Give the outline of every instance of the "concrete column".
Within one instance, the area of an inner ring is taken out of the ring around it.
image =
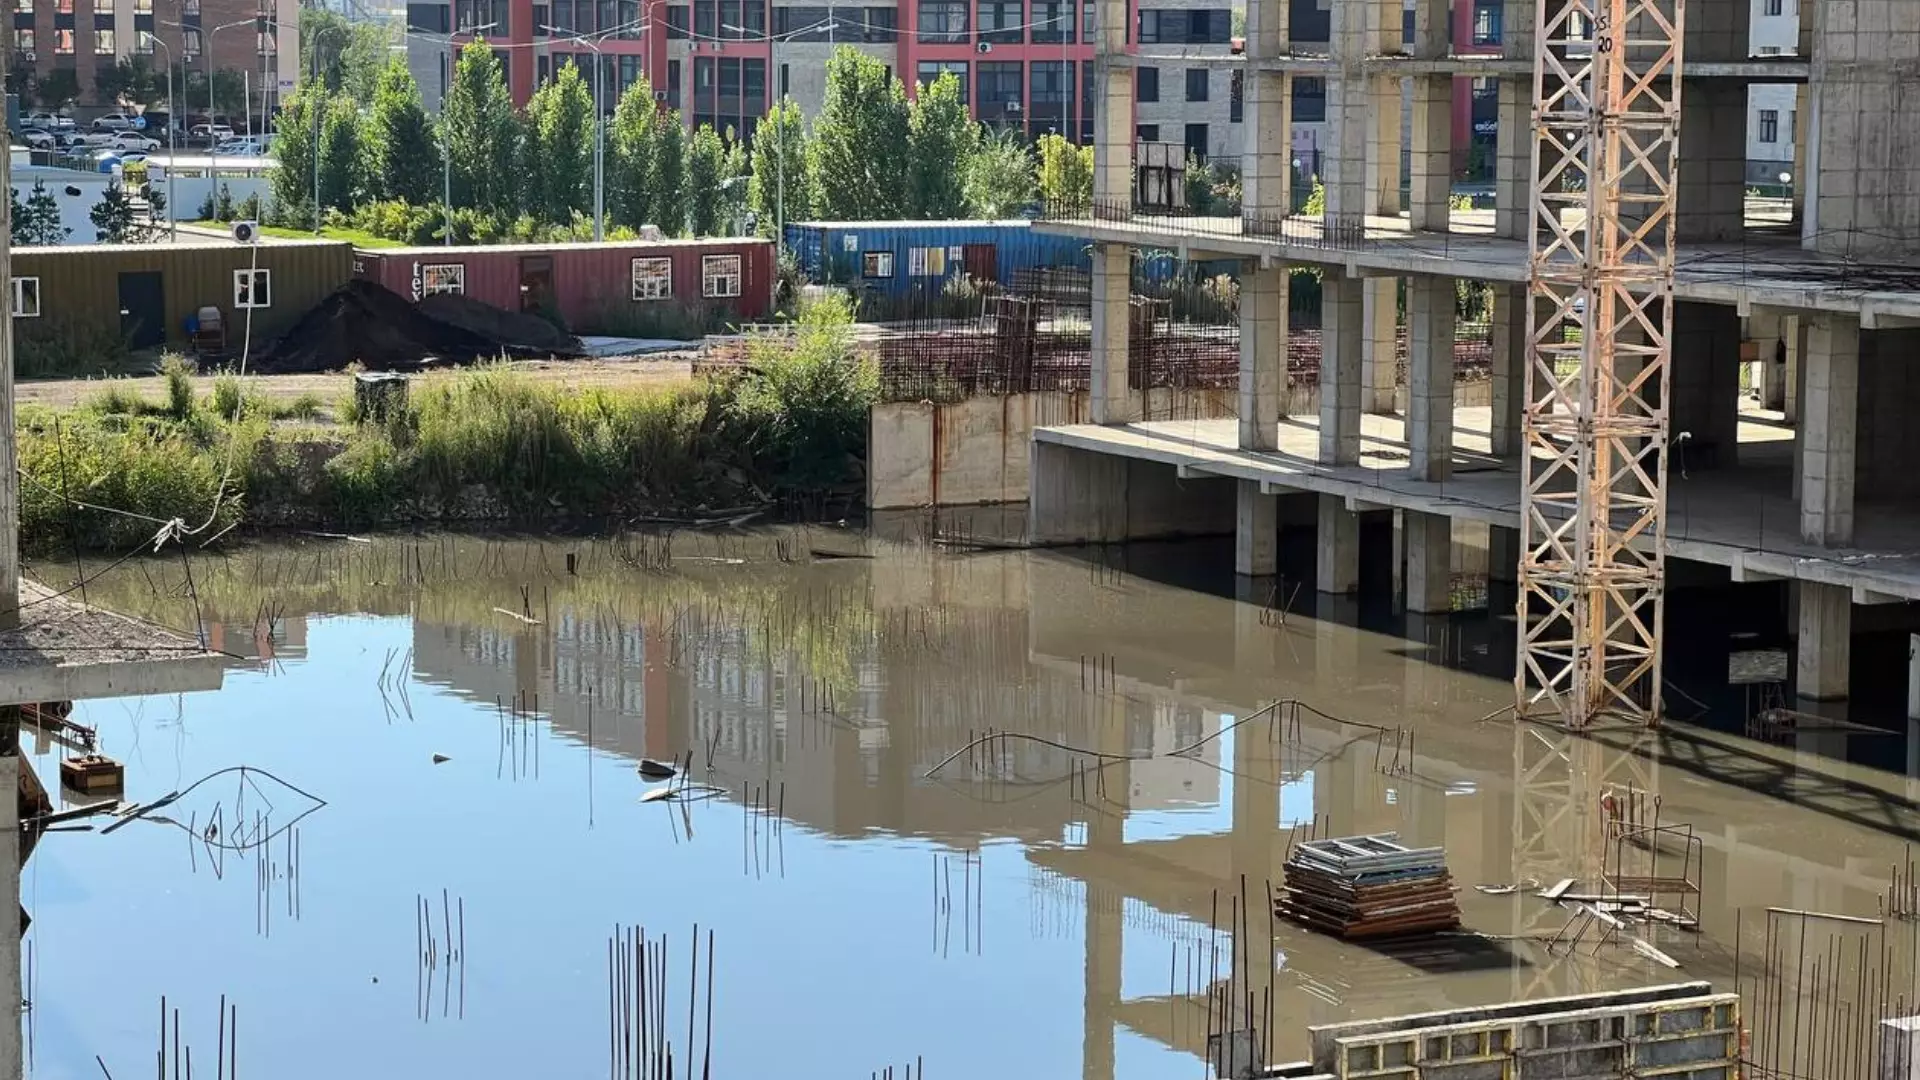
[[[1498,92],[1498,132],[1496,138],[1496,184],[1495,235],[1511,239],[1528,239],[1531,235],[1531,185],[1532,179],[1531,82],[1523,79],[1501,79]]]
[[[1508,582],[1517,581],[1521,555],[1521,534],[1518,528],[1499,526],[1489,526],[1488,571],[1490,580]]]
[[[1492,287],[1491,322],[1491,451],[1499,458],[1518,458],[1522,451],[1522,418],[1525,389],[1524,381],[1529,352],[1526,321],[1527,286],[1496,284]]]
[[[1129,66],[1097,63],[1095,77],[1094,199],[1113,212],[1131,209],[1133,190],[1132,162],[1134,141],[1135,71]],[[1100,58],[1124,55],[1128,50],[1128,37],[1134,21],[1128,0],[1096,0],[1096,52]]]
[[[1367,213],[1388,217],[1397,216],[1401,210],[1402,123],[1404,100],[1402,78],[1390,77],[1373,79],[1371,90],[1371,116],[1367,168]]]
[[[1361,371],[1361,407],[1365,412],[1386,415],[1397,412],[1396,394],[1398,379],[1398,279],[1393,277],[1369,277],[1361,280],[1364,336],[1362,340]]]
[[[1804,418],[1800,438],[1800,485],[1801,535],[1806,542],[1840,547],[1852,542],[1854,526],[1855,449],[1859,369],[1859,327],[1858,318],[1821,311],[1804,316],[1809,326],[1805,372]]]
[[[1127,539],[1128,460],[1117,456],[1084,451],[1035,440],[1030,444],[1030,491],[1028,507],[1028,534],[1032,543],[1097,543],[1121,541]]]
[[[1783,336],[1787,349],[1783,389],[1784,393],[1782,408],[1785,422],[1792,424],[1798,421],[1803,383],[1800,373],[1803,366],[1808,321],[1797,314],[1784,318]]]
[[[1414,28],[1413,56],[1419,59],[1442,59],[1448,57],[1450,44],[1451,4],[1446,0],[1413,0]]]
[[[1453,79],[1449,74],[1412,78],[1410,181],[1409,199],[1410,227],[1415,230],[1448,231],[1451,199]]]
[[[1291,140],[1291,78],[1284,73],[1249,70],[1246,75],[1244,113],[1247,128],[1241,162],[1243,215],[1251,220],[1276,222],[1291,212],[1292,153]]]
[[[1318,537],[1316,556],[1316,588],[1323,593],[1345,594],[1357,591],[1359,575],[1359,516],[1349,509],[1342,497],[1323,494],[1319,496],[1319,507],[1317,523]]]
[[[1410,476],[1420,480],[1440,482],[1450,477],[1453,451],[1453,430],[1455,307],[1455,279],[1421,274],[1408,279],[1408,302],[1410,333],[1409,390],[1406,430],[1411,455]]]
[[[1801,581],[1795,583],[1798,593],[1798,634],[1796,642],[1796,690],[1799,697],[1819,701],[1843,700],[1848,697],[1851,620],[1851,591],[1845,587]]]
[[[1412,613],[1429,614],[1451,611],[1451,520],[1444,515],[1409,511],[1405,515],[1406,565],[1406,610]]]
[[[1752,0],[1689,0],[1685,23],[1684,56],[1694,62],[1734,62],[1748,60],[1750,52]],[[1744,125],[1735,125],[1740,137],[1744,140]],[[1744,104],[1745,92],[1742,86],[1740,95]],[[1689,86],[1686,92],[1691,93],[1695,87]],[[1744,117],[1744,110],[1734,116]]]
[[[1736,240],[1743,234],[1746,149],[1745,109],[1748,89],[1741,83],[1696,80],[1682,96],[1682,129],[1686,134],[1680,149],[1675,218],[1677,240],[1699,242]],[[1688,38],[1693,38],[1694,20],[1688,18]]]
[[[1536,18],[1536,0],[1502,0],[1502,57],[1512,60],[1523,60],[1530,63],[1534,57],[1534,33]]]
[[[1878,1067],[1875,1080],[1920,1080],[1920,1016],[1905,1017],[1881,1020],[1877,1030],[1879,1048]]]
[[[1326,466],[1358,464],[1360,445],[1360,378],[1363,326],[1362,282],[1328,268],[1322,281],[1322,354],[1320,364],[1319,438],[1319,464]]]
[[[1758,374],[1755,382],[1760,407],[1772,410],[1783,409],[1787,394],[1785,388],[1787,368],[1785,361],[1785,341],[1790,329],[1790,317],[1776,310],[1755,309],[1749,320],[1748,340],[1753,342],[1756,350]]]
[[[1122,424],[1138,419],[1137,401],[1129,389],[1130,277],[1130,252],[1128,246],[1116,244],[1095,244],[1092,257],[1091,346],[1092,362],[1090,394],[1092,417],[1095,424]]]
[[[1803,84],[1796,87],[1794,122],[1794,156],[1791,168],[1792,179],[1791,186],[1792,213],[1791,224],[1801,225],[1806,210],[1807,184],[1810,163],[1808,151],[1808,133],[1810,126],[1811,91],[1809,86]],[[1803,23],[1800,30],[1803,35],[1810,32],[1810,27]]]
[[[1278,448],[1277,422],[1284,413],[1288,382],[1287,363],[1288,339],[1288,272],[1284,265],[1260,266],[1256,261],[1242,274],[1240,299],[1239,430],[1238,446],[1245,450],[1270,450]]]
[[[1354,229],[1367,210],[1367,164],[1373,108],[1371,90],[1364,65],[1367,50],[1368,9],[1375,4],[1343,1],[1332,7],[1330,46],[1336,69],[1327,80],[1328,159],[1323,170],[1326,199],[1325,221]]]
[[[1237,501],[1235,547],[1235,574],[1249,576],[1270,576],[1278,572],[1278,495],[1262,494],[1259,481],[1239,480],[1237,484]]]

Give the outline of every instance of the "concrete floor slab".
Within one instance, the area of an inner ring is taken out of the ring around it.
[[[21,628],[0,632],[0,705],[212,690],[221,687],[227,659],[187,636],[81,603],[74,595],[57,593],[38,583],[22,581]]]
[[[1295,216],[1250,232],[1243,218],[1152,216],[1143,212],[1128,220],[1059,220],[1035,222],[1037,231],[1142,247],[1171,248],[1187,258],[1232,256],[1276,258],[1286,263],[1340,267],[1349,273],[1439,274],[1491,282],[1525,283],[1530,253],[1526,241],[1494,237],[1492,210],[1454,210],[1449,233],[1413,231],[1405,217],[1367,216],[1364,237],[1326,237],[1321,218]],[[1676,258],[1675,296],[1683,300],[1860,314],[1866,328],[1920,319],[1920,289],[1905,288],[1855,261],[1803,249],[1796,235],[1759,232],[1738,243],[1682,245]],[[1750,226],[1769,219],[1763,213],[1750,216]],[[1920,267],[1911,276],[1920,282]]]
[[[1505,527],[1519,527],[1520,471],[1517,462],[1494,459],[1489,446],[1490,410],[1485,407],[1456,408],[1453,476],[1442,482],[1424,482],[1410,477],[1404,419],[1396,415],[1363,415],[1361,456],[1357,466],[1333,467],[1318,464],[1317,417],[1287,417],[1280,422],[1278,450],[1248,451],[1237,449],[1237,422],[1231,419],[1146,422],[1119,426],[1069,425],[1035,428],[1035,440],[1176,466],[1189,476],[1217,476],[1257,482],[1270,493],[1311,492],[1343,497],[1359,505],[1398,508]],[[1762,414],[1747,414],[1740,426],[1739,467],[1731,469],[1689,469],[1682,453],[1670,464],[1667,551],[1670,556],[1731,568],[1736,580],[1796,579],[1851,588],[1862,603],[1878,599],[1920,600],[1920,509],[1898,503],[1867,506],[1859,516],[1854,545],[1843,550],[1809,545],[1800,539],[1798,508],[1791,496],[1792,434]]]

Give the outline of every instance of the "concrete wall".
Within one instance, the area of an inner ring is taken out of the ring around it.
[[[1029,495],[1030,435],[1037,425],[1090,423],[1091,407],[1086,391],[1059,391],[976,398],[952,404],[889,402],[871,409],[868,463],[868,508],[877,510],[935,506],[956,506],[1026,501]],[[1143,415],[1207,418],[1232,416],[1232,392],[1157,389],[1144,392]]]
[[[1920,172],[1911,165],[1920,154],[1920,61],[1911,44],[1920,39],[1920,4],[1909,0],[1829,0],[1814,7],[1811,136],[1810,207],[1804,227],[1807,245],[1817,250],[1871,256],[1908,253],[1920,234]]]

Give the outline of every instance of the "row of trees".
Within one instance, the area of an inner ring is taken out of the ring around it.
[[[652,224],[670,235],[731,232],[751,213],[761,231],[770,233],[776,220],[1013,217],[1037,198],[1082,196],[1092,190],[1092,152],[1051,134],[1031,148],[1012,134],[992,134],[969,117],[957,79],[947,74],[909,99],[902,84],[878,60],[844,48],[829,61],[826,102],[811,122],[789,98],[773,104],[750,140],[704,125],[689,133],[676,112],[661,108],[644,78],[629,86],[615,105],[605,133],[602,182],[607,228],[620,234]],[[363,65],[341,64],[334,76],[308,81],[284,103],[278,129],[272,216],[288,225],[312,225],[317,155],[319,209],[352,220],[419,222],[422,217],[378,205],[433,209],[450,198],[457,238],[557,229],[577,231],[594,210],[596,120],[589,80],[572,63],[562,64],[522,110],[514,109],[498,55],[478,40],[460,52],[437,120],[427,114],[405,64],[393,60],[364,88]]]
[[[59,203],[43,181],[36,181],[24,201],[18,188],[10,188],[12,232],[12,241],[22,246],[42,246],[68,243],[73,230],[65,225]],[[89,219],[95,230],[95,240],[105,243],[125,243],[139,239],[142,231],[152,232],[158,229],[151,218],[143,222],[137,214],[131,195],[119,183],[112,183],[103,191],[101,199],[89,210]],[[164,213],[164,200],[160,200],[154,209]]]

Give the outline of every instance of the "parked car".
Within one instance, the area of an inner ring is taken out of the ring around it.
[[[256,137],[242,137],[228,140],[220,144],[214,152],[221,156],[240,156],[244,157],[261,156],[265,151],[263,141]]]
[[[21,143],[32,149],[41,150],[50,150],[56,146],[56,137],[52,132],[39,129],[27,129],[18,134],[18,138]]]
[[[58,118],[54,113],[43,111],[28,112],[20,118],[20,123],[23,128],[50,130],[55,127]]]
[[[103,132],[77,132],[62,136],[66,148],[104,148],[110,146],[117,136],[111,133]]]
[[[215,146],[223,142],[232,140],[235,136],[233,131],[228,125],[201,123],[193,126],[188,132],[189,141]]]
[[[136,128],[135,118],[132,114],[118,113],[112,113],[95,119],[92,124],[93,130],[100,132],[117,132],[130,131]]]
[[[149,152],[159,150],[162,145],[160,141],[138,132],[123,132],[112,135],[108,146],[118,151]]]

